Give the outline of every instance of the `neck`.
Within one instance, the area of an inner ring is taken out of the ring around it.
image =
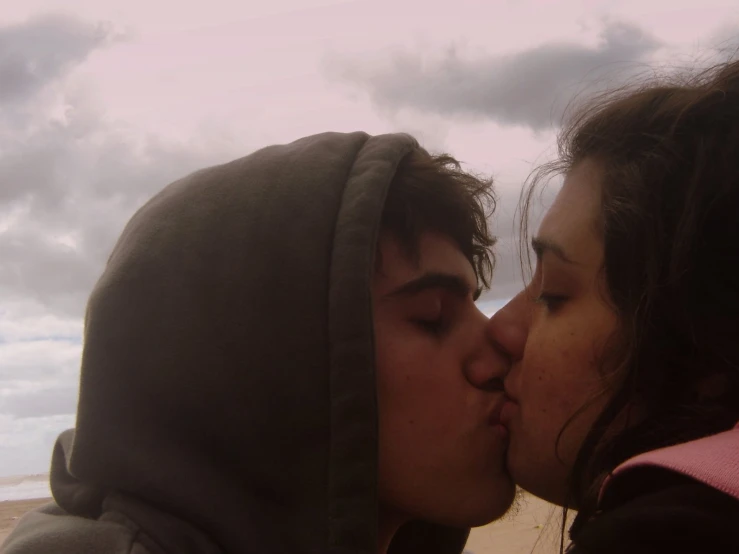
[[[378,526],[378,554],[387,554],[391,541],[398,530],[403,524],[407,522],[409,518],[396,510],[381,507],[379,511]]]

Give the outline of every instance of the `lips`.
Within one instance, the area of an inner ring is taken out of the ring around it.
[[[505,405],[504,397],[500,397],[502,398],[497,402],[489,415],[488,422],[490,429],[492,432],[490,436],[495,437],[503,443],[507,443],[509,435],[508,427],[501,421],[501,415]]]
[[[506,379],[503,383],[503,389],[505,394],[506,400],[516,403],[518,403],[518,398],[516,393],[513,389],[511,379]]]
[[[518,411],[519,407],[518,402],[507,396],[501,406],[499,416],[501,424],[508,428],[512,420]]]
[[[501,414],[506,402],[503,398],[501,401],[497,402],[493,410],[492,410],[488,419],[489,423],[493,426],[501,424]]]

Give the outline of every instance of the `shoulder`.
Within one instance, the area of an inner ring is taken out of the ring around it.
[[[135,529],[115,521],[96,520],[70,515],[52,503],[25,515],[0,547],[1,554],[151,554],[136,539],[138,534]]]
[[[611,496],[604,509],[583,526],[573,540],[572,554],[609,554],[613,553],[652,554],[667,552],[674,554],[695,554],[709,552],[739,552],[739,500],[713,487],[689,477],[662,469],[653,467],[629,472],[629,483],[623,482],[621,494]]]
[[[733,429],[694,441],[645,453],[628,461],[614,470],[601,489],[598,513],[573,535],[572,554],[604,554],[619,552],[634,554],[668,552],[672,554],[714,552],[739,552],[739,437],[739,423]]]
[[[614,481],[620,482],[633,471],[651,467],[662,468],[691,478],[723,492],[735,498],[739,498],[739,422],[733,429],[697,440],[647,452],[629,460],[614,470],[612,476],[605,481],[601,490],[601,500],[609,491]]]

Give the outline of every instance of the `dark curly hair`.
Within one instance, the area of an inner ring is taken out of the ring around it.
[[[462,170],[459,162],[447,154],[433,155],[418,147],[402,160],[390,186],[384,208],[381,227],[392,234],[401,244],[410,258],[418,257],[418,243],[420,235],[426,231],[433,231],[449,237],[455,242],[474,268],[478,281],[483,288],[489,287],[494,265],[494,258],[491,248],[496,242],[488,227],[488,218],[494,211],[496,203],[491,180]]]

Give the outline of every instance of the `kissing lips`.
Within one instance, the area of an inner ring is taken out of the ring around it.
[[[489,423],[496,435],[503,440],[507,440],[508,436],[508,431],[507,426],[502,423],[502,413],[505,407],[506,402],[498,402],[489,417]]]
[[[502,405],[499,415],[500,422],[507,428],[509,428],[512,420],[517,414],[519,410],[519,404],[513,400],[509,397],[506,398]]]

